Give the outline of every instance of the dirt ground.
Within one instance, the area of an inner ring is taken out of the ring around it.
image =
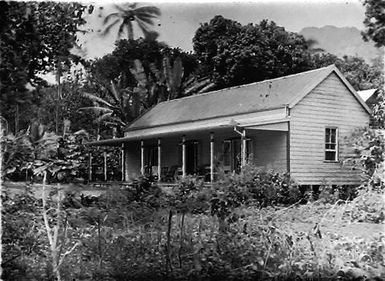
[[[23,193],[28,186],[36,198],[42,198],[42,189],[43,185],[35,183],[31,185],[31,184],[23,182],[3,182],[1,185],[1,190],[8,192],[10,196],[17,194]],[[92,185],[78,184],[60,184],[60,188],[67,193],[68,191],[78,193],[78,194],[82,193],[85,195],[93,195],[98,196],[108,190],[108,188],[102,187],[93,187]],[[58,186],[55,184],[50,184],[52,185],[48,185],[48,190]],[[119,188],[118,186],[113,188]]]

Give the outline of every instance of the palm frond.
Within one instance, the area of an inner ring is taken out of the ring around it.
[[[138,20],[136,21],[138,26],[145,36],[146,37],[147,37],[146,35],[150,33],[150,29],[149,28],[145,23],[140,20]]]
[[[157,16],[152,14],[142,13],[135,13],[135,17],[136,16],[139,18],[157,18]]]
[[[147,24],[150,25],[154,25],[154,23],[152,19],[146,18],[137,17],[137,21],[139,25],[139,22],[144,22],[145,24],[142,23],[143,25]],[[148,30],[148,27],[147,28]]]
[[[110,118],[110,120],[115,122],[116,125],[116,123],[122,126],[126,126],[126,123],[120,118],[113,116]]]
[[[205,79],[205,80],[194,83],[189,87],[186,88],[184,92],[185,95],[188,95],[196,93],[200,93],[202,89],[204,89],[209,86],[212,87],[212,85],[216,85],[212,83],[211,82],[209,78]]]
[[[114,4],[113,7],[117,10],[123,13],[126,13],[128,8],[130,10],[131,10],[135,9],[132,7],[132,5],[127,6],[127,8]]]
[[[120,103],[121,98],[120,97],[118,90],[116,88],[115,84],[111,79],[110,85],[111,83],[111,91],[113,95],[112,95],[117,103]]]
[[[209,83],[209,84],[205,86],[205,87],[198,91],[198,94],[204,93],[209,91],[213,89],[216,85],[215,83]]]
[[[120,13],[116,12],[114,13],[112,13],[106,16],[103,21],[103,25],[106,25],[109,20],[114,17],[119,17]]]
[[[92,107],[83,107],[78,109],[79,113],[81,111],[93,111],[97,114],[104,113],[111,113],[114,111],[111,109],[103,107],[94,106]]]
[[[103,104],[111,108],[115,108],[116,107],[105,100],[93,94],[89,93],[82,92],[82,96],[87,98],[92,101]]]
[[[194,82],[196,82],[196,77],[194,75],[190,75],[190,76],[186,78],[187,79],[183,82],[183,86],[184,88],[188,88],[193,85],[194,85]]]
[[[101,32],[101,36],[106,36],[110,31],[120,20],[121,19],[116,19],[115,21],[110,24]]]
[[[106,120],[111,118],[112,114],[113,113],[106,113],[100,116],[94,120],[95,123],[99,123]]]
[[[144,7],[139,7],[134,10],[136,14],[140,13],[149,14],[153,14],[160,17],[161,13],[160,9],[154,6],[142,6]]]

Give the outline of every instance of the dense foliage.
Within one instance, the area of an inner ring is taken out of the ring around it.
[[[2,177],[6,179],[33,181],[38,171],[46,169],[51,172],[53,181],[60,181],[64,180],[68,181],[72,179],[81,177],[85,178],[87,174],[88,156],[89,148],[82,144],[88,138],[88,134],[84,131],[78,131],[74,133],[68,133],[63,136],[59,136],[46,130],[46,127],[34,120],[28,132],[21,132],[15,136],[11,134],[5,136],[1,138],[2,158]]]
[[[339,58],[333,54],[322,52],[316,52],[311,54],[311,58],[312,68],[318,68],[327,66],[333,64],[335,64],[356,91],[357,90],[378,89],[383,87],[384,81],[384,77],[383,73],[384,65],[381,57],[377,58],[371,65],[365,62],[362,58],[351,56],[344,56],[343,58]]]
[[[1,81],[1,113],[8,121],[11,127],[15,128],[15,134],[19,131],[19,122],[21,110],[28,107],[31,102],[31,95],[28,91],[27,86],[31,87],[31,84],[35,86],[44,85],[43,81],[37,74],[57,70],[60,79],[62,69],[70,66],[71,61],[79,62],[80,58],[73,55],[70,51],[76,44],[78,28],[85,23],[84,15],[87,11],[92,13],[92,6],[88,7],[77,3],[29,2],[3,1],[0,8],[2,21],[0,37],[1,47],[1,65],[0,69]]]
[[[378,47],[385,46],[385,16],[384,18],[385,0],[364,0],[363,3],[366,9],[365,16],[364,24],[366,29],[363,33],[363,37],[366,41],[370,39],[374,41]]]
[[[195,53],[202,66],[205,73],[210,76],[215,83],[221,87],[239,85],[300,72],[310,68],[306,51],[308,47],[306,40],[300,35],[296,33],[288,32],[282,27],[276,25],[275,23],[264,20],[257,24],[250,24],[243,26],[237,22],[220,16],[216,16],[209,23],[205,23],[197,30],[193,40]]]

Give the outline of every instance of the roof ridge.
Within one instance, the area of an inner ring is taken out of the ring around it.
[[[294,76],[298,76],[310,73],[311,72],[319,71],[324,70],[328,68],[334,68],[335,66],[336,65],[332,64],[325,67],[319,68],[297,73],[291,74],[284,76],[268,79],[247,84],[239,85],[225,88],[200,94],[196,94],[188,96],[170,100],[164,101],[157,104],[156,106],[162,104],[171,103],[169,102],[174,102],[191,98],[209,95],[209,94],[213,94],[225,91],[235,89],[247,87],[254,85],[259,84],[270,82],[277,80],[280,80],[293,77]]]

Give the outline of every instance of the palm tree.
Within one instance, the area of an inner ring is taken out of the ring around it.
[[[114,6],[117,11],[112,13],[105,17],[103,23],[106,27],[102,32],[102,36],[107,35],[114,26],[119,26],[118,31],[118,38],[122,38],[125,31],[129,39],[134,39],[133,28],[133,22],[135,21],[140,29],[143,33],[146,39],[149,36],[154,38],[154,32],[149,27],[154,25],[153,19],[161,15],[160,11],[157,7],[153,6],[149,6],[137,7],[137,3],[133,3],[131,4],[125,4],[121,6],[115,4]]]

